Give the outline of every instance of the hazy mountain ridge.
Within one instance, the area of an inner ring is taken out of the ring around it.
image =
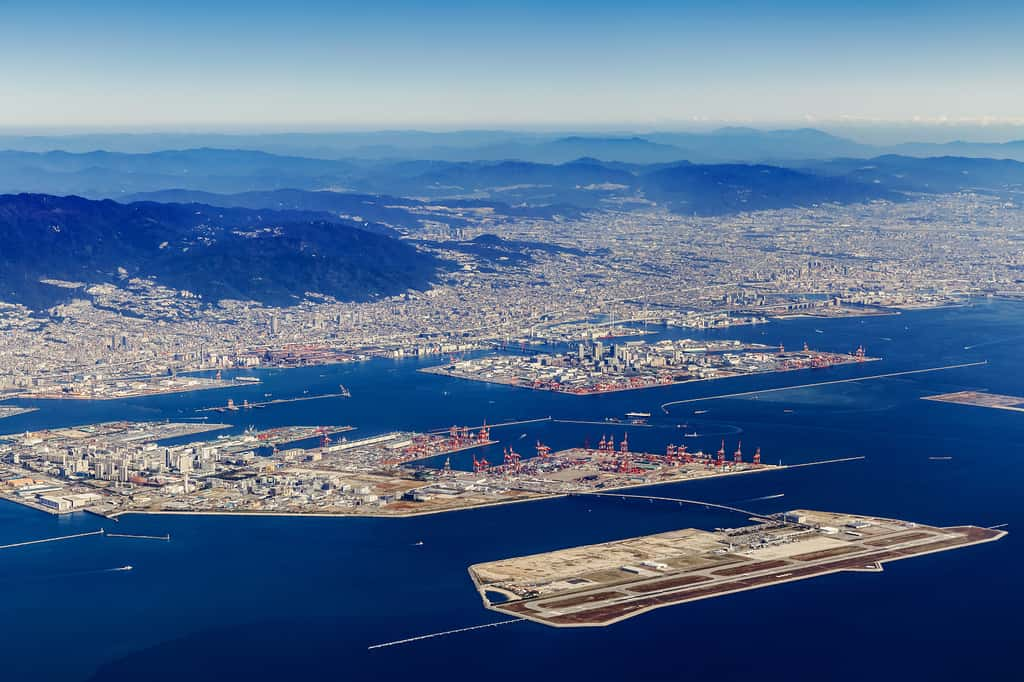
[[[686,159],[696,163],[777,163],[785,161],[847,157],[868,158],[892,153],[914,156],[938,156],[949,155],[1024,160],[1024,139],[1005,143],[964,141],[867,144],[814,128],[768,130],[744,127],[726,127],[701,132],[652,131],[615,133],[492,131],[482,130],[441,132],[413,131],[269,133],[263,134],[190,133],[94,134],[39,136],[0,135],[0,149],[42,152],[61,150],[80,153],[103,149],[123,153],[152,153],[170,149],[214,148],[244,150],[323,161],[347,159],[362,161],[390,161],[428,159],[443,161],[495,161],[514,159],[544,163],[562,163],[587,156],[609,161],[637,163],[661,163]]]
[[[831,161],[808,164],[806,170],[880,185],[894,190],[936,193],[945,193],[971,189],[999,191],[1024,185],[1024,163],[1008,159],[989,159],[947,156],[943,157],[918,158],[895,155],[886,155],[866,160],[860,159],[836,159]]]
[[[147,201],[182,203],[198,203],[215,206],[322,212],[336,219],[340,216],[364,229],[395,235],[394,229],[399,228],[409,232],[415,232],[423,228],[425,222],[442,222],[454,228],[467,227],[473,222],[466,214],[482,209],[488,211],[490,216],[501,219],[517,217],[549,218],[556,214],[571,217],[581,213],[577,207],[566,205],[534,206],[510,206],[501,202],[467,199],[446,199],[442,205],[412,198],[378,194],[285,188],[230,194],[223,194],[194,190],[172,189],[134,194],[124,197],[124,202]]]
[[[817,175],[776,166],[731,164],[709,165],[692,165],[686,164],[659,169],[643,176],[642,186],[646,196],[650,199],[666,205],[675,212],[703,215],[718,215],[749,210],[760,210],[806,206],[823,203],[854,203],[882,199],[894,201],[904,197],[893,191],[848,178]]]
[[[484,161],[401,160],[397,161],[330,161],[282,156],[279,170],[275,156],[245,151],[199,149],[155,154],[151,168],[148,155],[0,153],[0,191],[66,194],[85,183],[94,188],[90,197],[196,200],[216,205],[258,208],[316,210],[415,231],[426,220],[443,222],[454,228],[465,224],[457,209],[487,208],[497,217],[575,217],[584,211],[633,205],[638,200],[651,199],[680,212],[714,215],[833,202],[846,203],[880,199],[899,199],[904,192],[949,192],[977,188],[999,191],[1015,184],[1024,164],[1015,161],[956,157],[921,158],[892,155],[864,159],[844,157],[828,161],[797,161],[781,164],[697,164],[686,161],[650,164],[602,161],[588,156],[557,165],[518,160]],[[817,136],[817,132],[790,131],[797,137]],[[749,135],[741,129],[730,133],[740,141]],[[17,157],[21,166],[13,168],[3,160]],[[223,187],[245,187],[244,192],[224,191]],[[146,189],[127,193],[127,186]],[[194,193],[213,192],[217,197]]]
[[[0,196],[0,299],[38,307],[48,306],[72,296],[73,291],[39,283],[43,277],[91,284],[123,282],[128,277],[152,278],[165,286],[193,292],[209,300],[235,298],[279,305],[295,303],[309,290],[347,300],[364,300],[428,287],[447,265],[407,243],[336,221],[322,220],[307,212],[230,209],[195,204],[119,203],[110,200],[94,201],[75,196],[61,197],[33,194]]]

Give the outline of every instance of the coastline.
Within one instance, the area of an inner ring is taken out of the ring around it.
[[[682,381],[671,381],[640,386],[633,386],[600,390],[591,390],[580,392],[568,390],[545,388],[535,388],[528,384],[510,380],[506,381],[490,378],[482,378],[455,373],[444,370],[443,366],[437,366],[417,369],[418,372],[437,375],[451,378],[488,384],[503,385],[537,391],[584,397],[675,386],[685,385],[695,383],[725,380],[743,377],[764,376],[818,369],[827,369],[884,360],[880,357],[866,357],[859,360],[853,360],[832,365],[823,368],[805,367],[733,374],[726,376],[709,377],[689,379]]]
[[[103,516],[114,520],[122,516],[135,514],[146,515],[215,516],[241,516],[337,518],[389,518],[400,519],[474,510],[492,507],[577,496],[586,497],[592,491],[577,491],[560,493],[528,494],[518,499],[499,500],[450,508],[418,511],[387,513],[305,512],[264,511],[172,510],[122,510]],[[676,480],[634,484],[603,488],[599,492],[612,494],[629,490],[657,487],[708,479],[751,474],[782,471],[795,468],[866,460],[864,456],[837,458],[790,465],[770,465],[738,471],[723,472],[706,476],[683,478]]]

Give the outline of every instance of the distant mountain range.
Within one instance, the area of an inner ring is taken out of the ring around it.
[[[88,153],[101,148],[113,152],[149,153],[172,149],[214,148],[244,150],[323,160],[348,159],[362,161],[436,160],[441,161],[500,161],[512,159],[540,163],[563,163],[582,157],[642,164],[688,160],[694,163],[778,163],[808,159],[825,160],[842,157],[867,158],[888,154],[912,156],[964,156],[1024,160],[1024,139],[1003,143],[981,143],[964,141],[870,145],[812,128],[769,130],[740,127],[729,127],[703,132],[650,132],[641,134],[539,133],[509,131],[461,131],[445,132],[399,131],[326,133],[228,134],[181,133],[97,134],[57,136],[0,136],[0,149],[42,152],[57,150]],[[253,188],[235,187],[216,191],[242,191]]]
[[[775,209],[829,203],[845,204],[882,199],[896,201],[904,199],[903,195],[881,186],[862,182],[855,179],[803,172],[786,168],[761,165],[724,164],[716,165],[691,165],[685,164],[666,167],[643,175],[641,181],[645,196],[668,207],[675,212],[702,215],[718,215],[751,210]]]
[[[448,264],[405,242],[306,212],[214,207],[200,204],[121,203],[34,194],[0,195],[0,300],[21,303],[39,309],[67,299],[76,291],[42,283],[40,279],[54,279],[88,284],[121,283],[132,277],[152,278],[170,288],[191,291],[209,301],[231,298],[281,305],[294,304],[311,291],[345,300],[365,300],[425,288],[443,274]]]
[[[499,202],[479,200],[448,200],[441,206],[424,201],[387,195],[321,190],[277,189],[229,194],[221,194],[196,190],[170,189],[129,195],[122,198],[125,202],[146,201],[184,203],[198,203],[216,206],[321,212],[350,222],[364,229],[396,236],[398,231],[415,233],[429,223],[443,223],[453,228],[461,228],[477,224],[481,216],[492,218],[530,217],[549,218],[555,214],[570,217],[580,214],[580,208],[571,206],[511,206]]]
[[[558,164],[516,160],[481,161],[398,160],[390,161],[328,160],[275,155],[242,150],[196,149],[148,154],[0,152],[0,192],[33,192],[59,195],[78,194],[97,199],[170,201],[255,209],[316,211],[320,218],[340,219],[380,233],[413,232],[432,222],[459,228],[483,219],[577,217],[582,211],[630,207],[649,200],[681,213],[709,216],[745,211],[886,199],[901,200],[905,192],[948,192],[966,189],[1001,192],[1020,187],[1024,164],[1016,161],[958,157],[915,157],[888,155],[867,159],[849,157],[772,164],[694,163],[683,161],[644,164],[602,161],[589,156]],[[748,139],[743,129],[729,133],[738,141]],[[799,140],[806,135],[800,131],[789,131]]]
[[[942,157],[917,158],[894,155],[887,155],[866,160],[860,159],[841,159],[807,164],[802,169],[809,172],[842,177],[862,182],[879,185],[898,191],[944,193],[975,189],[990,192],[1019,191],[1024,190],[1024,163],[1006,159],[1002,160],[948,156]]]

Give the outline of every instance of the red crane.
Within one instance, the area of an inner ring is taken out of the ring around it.
[[[520,467],[520,462],[521,456],[511,448],[506,448],[504,451],[504,467],[506,471],[518,471]]]
[[[739,441],[737,447],[736,451],[734,453],[733,458],[734,464],[738,464],[742,463],[742,456],[741,441]]]

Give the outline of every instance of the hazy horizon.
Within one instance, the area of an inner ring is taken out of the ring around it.
[[[358,126],[287,126],[247,125],[116,126],[42,126],[32,127],[0,125],[0,138],[10,139],[115,137],[119,136],[244,137],[302,136],[415,134],[432,135],[469,135],[486,133],[544,137],[574,136],[621,137],[674,133],[709,134],[729,128],[746,128],[763,132],[815,130],[864,144],[883,146],[905,143],[927,143],[940,144],[952,142],[1004,143],[1024,140],[1024,123],[900,121],[762,121],[725,120],[651,127],[630,127],[627,123],[606,126],[581,124],[553,126],[539,124],[531,126],[521,125],[437,126],[421,125],[386,127]]]
[[[85,5],[61,2],[58,22],[52,8],[19,1],[5,3],[6,20],[0,30],[0,58],[7,67],[0,76],[0,127],[27,129],[324,129],[623,128],[649,130],[710,125],[714,122],[778,127],[785,122],[817,127],[840,124],[858,127],[872,121],[941,124],[1024,124],[1024,93],[1019,86],[1019,64],[1024,63],[1024,45],[1016,34],[1024,15],[1024,5],[996,2],[975,5],[968,14],[955,2],[862,3],[856,6],[798,2],[773,5],[743,1],[726,6],[647,0],[624,7],[607,1],[477,6],[466,1],[429,6],[404,0],[371,7],[355,3],[302,2],[284,9],[272,2],[218,3],[215,8],[190,0],[141,4],[103,0]]]

